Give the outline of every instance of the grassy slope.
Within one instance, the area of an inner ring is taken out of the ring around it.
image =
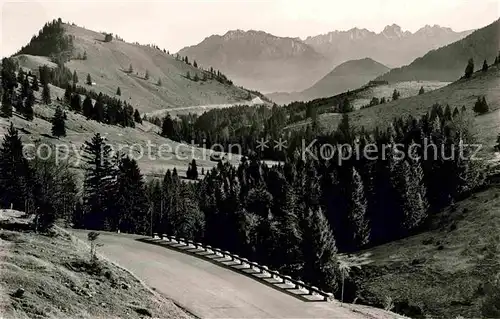
[[[448,104],[452,107],[462,107],[464,104],[468,109],[472,108],[478,96],[486,96],[491,112],[500,108],[500,71],[499,66],[493,66],[487,73],[479,72],[475,73],[472,79],[468,80],[460,80],[449,85],[433,91],[424,94],[389,102],[389,103],[355,111],[348,114],[352,124],[356,127],[366,126],[366,128],[383,127],[387,126],[394,117],[409,116],[407,115],[418,116],[425,114],[431,107],[435,103],[439,103],[444,105]],[[341,119],[342,114],[334,113],[326,113],[319,116],[320,123],[325,130],[332,130],[336,128]],[[490,129],[479,136],[484,140],[490,141],[498,132]],[[300,128],[309,123],[307,121],[293,124],[288,127],[292,129]],[[476,117],[478,123],[482,123],[488,115]],[[496,128],[498,131],[498,122]]]
[[[89,247],[72,237],[62,230],[56,229],[49,235],[41,235],[30,232],[0,230],[0,287],[0,305],[2,318],[143,318],[147,316],[141,315],[141,311],[149,312],[153,317],[178,319],[191,317],[171,301],[148,289],[130,273],[107,261],[100,259],[98,267],[91,267],[89,260]],[[25,290],[22,298],[13,295],[19,287]],[[17,217],[23,213],[16,212]]]
[[[146,155],[137,160],[142,172],[147,175],[163,176],[167,169],[172,169],[176,167],[181,177],[185,175],[188,165],[191,160],[192,150],[189,146],[170,140],[159,135],[160,128],[145,121],[143,125],[137,124],[135,128],[106,125],[92,120],[88,121],[81,115],[67,110],[67,119],[66,124],[67,136],[59,139],[51,137],[51,120],[58,102],[48,106],[41,104],[35,105],[35,119],[31,123],[16,114],[10,119],[0,118],[0,135],[4,135],[12,121],[19,130],[24,143],[65,144],[80,150],[84,142],[88,140],[97,132],[107,138],[107,142],[116,147],[120,145],[134,145],[132,155],[138,156],[139,145],[146,151],[148,141],[157,146],[165,144],[171,147],[172,152],[167,152],[167,146],[163,147],[161,155],[165,158],[160,160],[157,152],[152,153],[154,157],[150,158]],[[194,155],[200,172],[203,166],[206,171],[217,164],[209,159],[209,151],[205,151],[208,155],[204,156],[201,148],[194,148]],[[63,90],[50,85],[53,100],[56,100],[56,96],[62,98],[64,94]],[[71,163],[75,164],[76,156],[72,151]],[[240,158],[235,155],[231,163],[237,163]],[[37,99],[41,98],[41,89],[36,95]],[[159,149],[153,148],[154,151]]]
[[[222,84],[214,80],[194,82],[184,77],[189,70],[192,77],[196,72],[202,78],[202,71],[175,59],[176,58],[152,47],[127,43],[116,39],[111,42],[103,42],[104,36],[103,34],[72,25],[65,25],[67,33],[74,36],[75,54],[87,52],[88,60],[72,60],[65,65],[72,71],[76,69],[79,79],[79,85],[84,85],[87,75],[91,75],[92,81],[97,84],[92,87],[86,86],[98,92],[102,92],[114,97],[118,86],[122,93],[121,99],[128,101],[142,113],[166,108],[197,105],[232,103],[246,99],[249,92],[231,85]],[[18,57],[22,66],[37,70],[39,65],[50,64],[47,58],[24,55]],[[131,63],[135,73],[130,75],[126,73]],[[149,81],[143,78],[147,69],[149,73]],[[156,85],[159,78],[161,78],[162,86]]]
[[[354,270],[353,273],[359,287],[358,294],[363,301],[373,305],[383,306],[388,298],[393,300],[395,312],[403,312],[413,318],[422,318],[425,313],[433,318],[454,318],[459,315],[469,318],[482,316],[481,307],[485,292],[484,285],[493,280],[500,268],[500,202],[498,187],[492,187],[458,203],[453,207],[440,214],[432,223],[432,230],[418,235],[360,252],[350,259],[361,265],[361,270]]]

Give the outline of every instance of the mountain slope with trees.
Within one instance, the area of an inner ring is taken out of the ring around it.
[[[122,99],[130,103],[142,113],[162,109],[186,106],[229,103],[248,100],[249,92],[236,86],[223,74],[207,65],[207,70],[203,70],[189,57],[174,56],[154,45],[144,45],[128,43],[115,36],[111,41],[105,41],[104,34],[54,20],[50,28],[46,27],[28,44],[19,51],[16,58],[20,65],[34,71],[45,64],[50,66],[52,61],[57,64],[64,63],[71,73],[76,72],[79,84],[100,93],[114,96],[119,87]],[[92,80],[87,83],[88,76]]]
[[[205,66],[212,65],[224,71],[239,85],[265,92],[282,91],[297,91],[307,88],[320,78],[326,74],[331,65],[327,59],[299,39],[293,38],[278,37],[262,31],[248,30],[250,31],[232,30],[223,35],[213,35],[204,39],[201,43],[181,49],[178,54],[191,56]]]
[[[493,63],[498,55],[500,48],[499,42],[500,34],[500,19],[483,28],[475,31],[463,39],[448,45],[432,51],[415,60],[409,65],[394,69],[378,78],[378,80],[384,80],[392,82],[419,80],[455,81],[464,75],[465,67],[469,59],[473,59],[475,66],[475,70],[479,70],[485,59],[489,65]]]

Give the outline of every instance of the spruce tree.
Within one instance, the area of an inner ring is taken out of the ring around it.
[[[111,148],[97,132],[91,140],[84,143],[85,176],[83,193],[85,214],[84,221],[85,227],[92,229],[112,229],[113,224],[113,220],[116,220],[114,213],[116,190],[116,171],[115,166],[112,160]]]
[[[11,204],[14,209],[26,211],[27,213],[31,213],[27,208],[27,202],[31,197],[31,172],[27,160],[24,156],[23,151],[23,145],[17,131],[12,123],[9,128],[3,139],[2,145],[0,147],[0,190],[1,206],[5,208],[10,208]]]
[[[470,58],[466,67],[464,77],[467,79],[471,77],[474,72],[474,62],[472,58]]]
[[[128,73],[131,74],[133,73],[133,68],[132,64],[130,64],[128,69]]]
[[[52,119],[52,135],[56,137],[66,136],[66,132],[64,115],[62,109],[58,106],[55,111],[55,113]]]
[[[196,60],[194,60],[193,65],[195,68],[198,68],[198,64],[197,64]]]
[[[400,95],[400,94],[395,88],[392,95],[392,100],[394,100],[394,101],[399,99]]]
[[[51,96],[50,89],[47,83],[43,85],[42,98],[43,103],[48,105],[49,104],[51,103]]]
[[[300,225],[302,236],[302,252],[304,263],[302,271],[302,277],[304,281],[328,291],[333,292],[337,291],[338,273],[335,240],[329,224],[323,213],[320,209],[313,210],[309,209],[301,218]]]
[[[193,80],[196,82],[200,80],[199,79],[198,73],[195,73]]]
[[[87,53],[88,52],[84,51],[83,58],[83,60],[87,60]]]
[[[116,200],[117,204],[116,211],[118,215],[116,220],[111,224],[116,224],[119,230],[123,232],[145,234],[147,234],[151,227],[150,216],[147,215],[148,210],[148,206],[143,178],[138,165],[136,161],[127,157],[123,157],[120,161],[118,166],[117,183],[117,193],[118,197]]]
[[[191,72],[187,71],[186,76],[186,78],[190,80],[191,78],[190,73]]]
[[[116,93],[116,95],[121,96],[121,91],[120,87],[118,87]]]
[[[23,110],[23,114],[26,118],[28,121],[32,121],[34,117],[34,112],[33,107],[35,102],[35,98],[34,93],[32,89],[30,89],[28,93],[28,95],[25,101],[25,104]]]
[[[134,121],[138,123],[142,124],[142,119],[138,110],[136,109],[135,108],[134,115]]]
[[[104,105],[99,96],[96,101],[92,110],[92,119],[98,122],[103,122],[104,120]]]
[[[76,69],[73,73],[72,79],[73,83],[74,84],[78,83],[78,77],[76,71]]]
[[[418,94],[421,95],[425,93],[425,91],[422,85],[421,87]]]
[[[486,58],[483,63],[482,70],[484,72],[488,71],[488,64]]]
[[[64,101],[68,104],[72,103],[71,102],[72,94],[72,88],[70,84],[68,83],[65,90],[64,97]]]
[[[360,248],[367,244],[369,240],[370,232],[367,214],[367,201],[365,195],[364,186],[361,177],[354,167],[352,171],[350,204],[349,211],[349,220],[351,228],[352,240],[353,248]]]
[[[82,109],[83,115],[88,119],[92,119],[93,109],[92,99],[87,95],[83,103]]]
[[[86,84],[88,85],[92,85],[92,80],[90,74],[88,74],[86,80]]]
[[[12,103],[11,94],[14,94],[6,90],[3,91],[2,100],[2,105],[0,111],[1,112],[0,115],[3,117],[7,118],[12,117],[13,111]]]
[[[158,77],[157,86],[162,86],[162,82],[160,77],[159,79]]]
[[[149,72],[150,71],[146,70],[144,78],[146,79],[144,80],[148,80],[149,78]]]
[[[72,96],[70,105],[72,110],[75,112],[80,112],[82,111],[81,98],[80,94],[76,93],[72,95]]]
[[[473,109],[474,111],[475,112],[479,114],[484,114],[488,112],[489,111],[489,107],[484,96],[482,97],[478,97]]]

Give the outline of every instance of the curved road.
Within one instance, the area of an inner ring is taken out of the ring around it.
[[[394,318],[389,313],[371,308],[377,315],[365,315],[344,307],[340,307],[338,302],[306,302],[263,284],[251,278],[197,257],[160,246],[137,241],[145,236],[130,235],[101,232],[98,242],[104,245],[98,248],[98,252],[130,271],[150,286],[200,318],[340,318]],[[85,241],[87,237],[87,231],[71,230],[77,237]]]

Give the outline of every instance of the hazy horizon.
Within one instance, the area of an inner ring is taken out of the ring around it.
[[[64,22],[73,22],[80,26],[97,31],[112,32],[130,42],[138,42],[142,44],[155,44],[172,52],[176,52],[184,47],[197,44],[212,34],[223,34],[230,30],[261,30],[277,36],[304,38],[337,30],[346,30],[356,27],[381,32],[386,25],[398,24],[404,30],[414,32],[426,25],[438,25],[451,28],[455,31],[462,31],[480,28],[498,19],[500,9],[497,0],[484,0],[474,1],[462,0],[422,1],[372,0],[330,1],[326,0],[296,1],[275,0],[265,1],[161,1],[148,2],[88,1],[41,1],[15,2],[1,0],[2,20],[0,36],[1,56],[9,56],[28,43],[32,36],[39,31],[45,22],[61,17]]]

